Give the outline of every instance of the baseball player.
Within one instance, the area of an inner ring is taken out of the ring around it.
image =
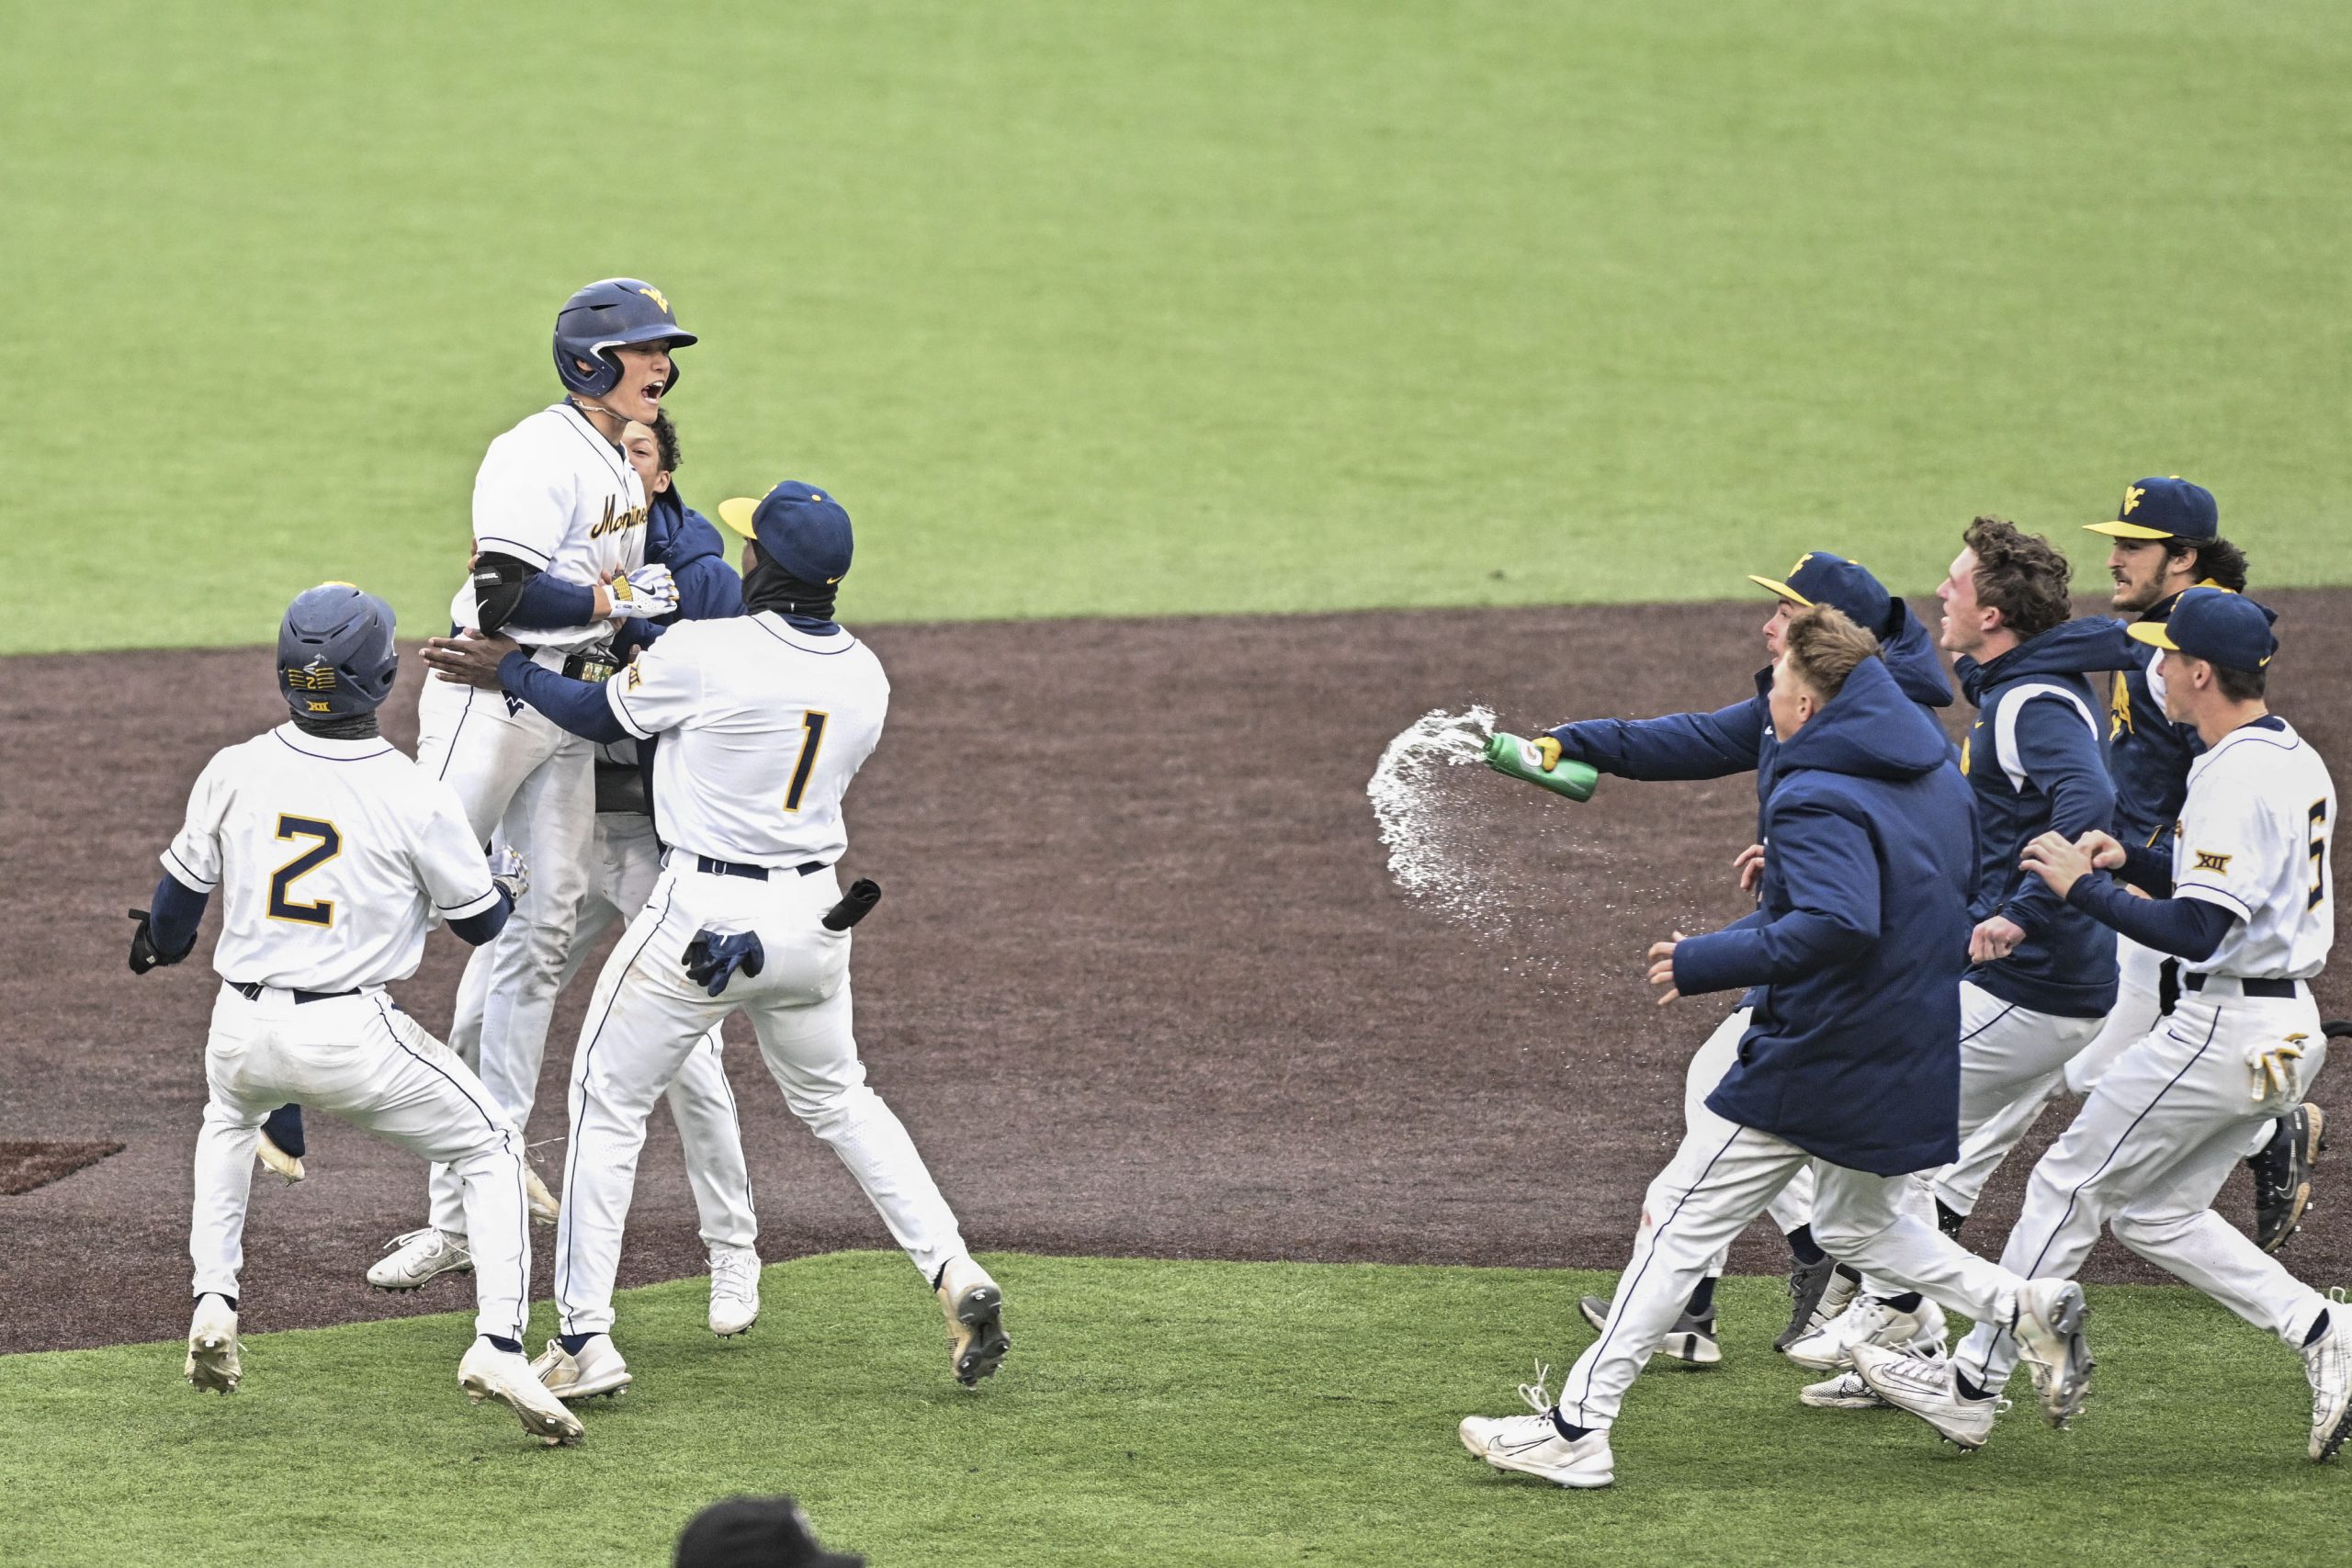
[[[678,1127],[684,1163],[710,1261],[709,1327],[721,1337],[742,1334],[755,1323],[760,1310],[757,1228],[734,1099],[721,1063],[721,1030],[716,1025],[685,1060],[664,1096]],[[596,814],[591,889],[579,912],[560,984],[569,987],[595,943],[614,924],[634,920],[660,874],[662,847],[656,839],[637,741],[626,739],[595,747]],[[622,446],[649,494],[649,557],[671,569],[681,594],[678,616],[693,619],[741,615],[743,612],[741,579],[724,559],[718,529],[684,504],[672,479],[679,448],[666,413],[651,428],[633,422],[623,430]],[[469,970],[458,999],[458,1018],[479,1027],[486,974]],[[620,641],[649,641],[664,628],[632,622]]]
[[[2295,1107],[2326,1059],[2326,1037],[2308,984],[2323,968],[2335,931],[2331,861],[2336,795],[2322,759],[2265,701],[2267,672],[2278,648],[2267,610],[2238,595],[2201,587],[2182,593],[2167,622],[2135,624],[2133,637],[2164,651],[2157,669],[2168,716],[2195,727],[2203,746],[2169,847],[2124,846],[2109,833],[2040,835],[2026,847],[2022,863],[2053,895],[2148,947],[2183,959],[2182,992],[2171,1019],[2125,1051],[2101,1077],[2071,1126],[2034,1168],[2021,1218],[2003,1248],[2003,1266],[2022,1272],[2064,1274],[2077,1267],[2107,1224],[2120,1241],[2301,1352],[2314,1401],[2308,1457],[2322,1462],[2337,1453],[2352,1426],[2352,1345],[2327,1302],[2212,1211],[2211,1201],[2241,1155],[2249,1130]],[[1927,1361],[1866,1347],[1855,1351],[1855,1366],[1881,1395],[1949,1435],[1987,1432],[2017,1352],[1998,1323],[1981,1323],[1949,1361]],[[2130,897],[2110,871],[2155,897]]]
[[[2165,622],[2180,593],[2194,585],[2244,592],[2248,577],[2245,554],[2218,533],[2218,509],[2209,491],[2177,478],[2150,477],[2128,486],[2114,518],[2086,526],[2113,541],[2108,563],[2114,584],[2112,606],[2151,625]],[[2107,647],[2089,650],[2082,669],[2109,682],[2109,757],[2117,806],[2109,831],[2123,843],[2153,846],[2177,820],[2190,765],[2202,748],[2192,727],[2172,723],[2163,712],[2157,652],[2128,637],[2128,622],[2108,621]],[[2156,1025],[2177,997],[2179,961],[2118,936],[2118,1003],[2093,1041],[2049,1081],[2049,1093],[2087,1094],[2107,1065]],[[2274,1252],[2292,1235],[2310,1200],[2312,1168],[2324,1134],[2324,1113],[2313,1104],[2254,1130],[2248,1162],[2254,1172],[2257,1244]],[[1963,1141],[1962,1157],[1935,1181],[1939,1219],[1956,1235],[1994,1169],[2039,1116],[2045,1101],[2029,1093]]]
[[[520,1350],[528,1306],[529,1256],[520,1132],[469,1069],[391,1003],[383,987],[415,973],[430,927],[441,922],[475,945],[492,940],[506,919],[521,880],[495,880],[454,794],[379,736],[375,715],[396,678],[393,615],[385,604],[346,584],[325,584],[297,596],[279,627],[277,665],[292,721],[215,755],[196,783],[183,827],[165,852],[151,913],[138,910],[130,964],[135,974],[187,957],[211,892],[221,890],[225,912],[213,962],[222,979],[205,1055],[210,1095],[196,1152],[190,1245],[197,1296],[185,1372],[197,1388],[232,1393],[243,1378],[236,1332],[243,1238],[258,1127],[289,1094],[449,1167],[458,1183],[476,1256],[477,1337],[459,1363],[458,1384],[472,1399],[497,1398],[548,1443],[578,1442],[582,1427],[541,1386]]]
[[[744,618],[681,622],[639,656],[627,675],[598,687],[560,678],[494,638],[436,639],[426,655],[436,668],[514,693],[571,730],[600,741],[659,737],[651,806],[669,854],[662,877],[603,970],[572,1063],[565,1201],[557,1235],[556,1283],[561,1334],[535,1366],[561,1398],[619,1392],[632,1378],[612,1338],[612,1295],[635,1171],[650,1107],[709,1030],[739,1008],[750,1014],[763,1055],[794,1112],[835,1150],[936,1293],[947,1320],[952,1371],[967,1387],[993,1371],[1007,1351],[1001,1289],[967,1252],[956,1221],[899,1121],[865,1083],[851,1026],[849,935],[834,867],[847,845],[841,797],[879,738],[889,689],[876,656],[831,619],[837,586],[850,568],[853,540],[847,513],[820,491],[786,481],[760,500],[725,502],[720,519],[748,537]]]
[[[697,341],[679,327],[662,291],[635,279],[606,279],[574,293],[557,317],[553,358],[568,396],[493,440],[474,482],[472,572],[451,604],[453,626],[508,634],[548,671],[598,680],[616,668],[610,646],[616,623],[635,615],[667,613],[677,602],[669,570],[645,558],[646,500],[641,482],[618,445],[628,420],[650,423],[679,373],[671,351]],[[553,1001],[588,879],[595,810],[590,747],[521,704],[453,682],[426,681],[420,700],[419,765],[457,790],[479,844],[499,834],[537,869],[540,896],[473,963],[485,965],[480,1029],[453,1029],[451,1042],[519,1126],[528,1124]],[[436,1169],[427,1225],[399,1236],[367,1276],[378,1289],[408,1290],[471,1263],[456,1183]],[[532,1176],[535,1207],[551,1214],[555,1201]]]
[[[1676,715],[1647,720],[1589,720],[1561,725],[1537,742],[1548,772],[1562,758],[1584,761],[1605,773],[1634,779],[1704,780],[1752,770],[1758,773],[1759,801],[1766,789],[1775,741],[1768,705],[1774,668],[1770,663],[1757,673],[1754,695],[1713,713]],[[1783,579],[1751,574],[1748,580],[1775,594],[1775,608],[1762,628],[1769,659],[1778,660],[1788,620],[1815,603],[1832,604],[1879,637],[1889,671],[1905,695],[1929,711],[1950,706],[1951,686],[1927,629],[1863,566],[1826,551],[1803,555]],[[1768,1212],[1792,1248],[1791,1316],[1775,1347],[1781,1349],[1842,1311],[1858,1278],[1823,1252],[1811,1235],[1811,1173],[1802,1169],[1773,1199]],[[1721,1360],[1713,1293],[1724,1261],[1720,1256],[1701,1280],[1661,1348],[1668,1356],[1702,1366]],[[1752,1021],[1753,990],[1701,1046],[1685,1075],[1686,1125],[1727,1070]],[[1611,1303],[1588,1295],[1579,1307],[1596,1330],[1605,1324]]]
[[[1956,655],[1962,690],[1978,710],[1959,761],[1972,791],[1978,830],[1968,972],[1962,985],[1960,1135],[1964,1138],[2021,1097],[2041,1098],[2052,1075],[2095,1036],[2116,998],[2113,932],[2071,908],[2018,868],[2018,854],[2032,837],[2052,829],[2073,836],[2107,826],[2114,810],[2097,695],[2081,670],[2084,648],[2108,636],[2108,622],[2068,623],[2070,567],[2054,547],[2000,518],[1979,517],[1964,531],[1962,549],[1937,593],[1943,605],[1940,645]],[[1939,1346],[1946,1327],[1936,1302],[1868,1279],[1849,1311],[1787,1348],[1790,1360],[1815,1370],[1845,1373],[1855,1344]],[[1860,1380],[1839,1377],[1805,1390],[1806,1403],[1838,1405],[1871,1403]],[[1936,1213],[1924,1179],[1915,1199],[1931,1223]]]
[[[1973,852],[1969,795],[1940,728],[1897,686],[1870,634],[1826,604],[1803,611],[1788,623],[1769,702],[1777,747],[1761,816],[1770,846],[1758,914],[1717,933],[1654,944],[1650,977],[1666,998],[1756,986],[1763,988],[1734,1063],[1692,1119],[1677,1156],[1648,1189],[1634,1247],[1605,1325],[1550,1401],[1538,1379],[1521,1391],[1535,1415],[1461,1422],[1464,1445],[1491,1465],[1584,1489],[1614,1481],[1610,1435],[1624,1394],[1716,1255],[1804,1168],[1815,1171],[1814,1231],[1826,1252],[1990,1321],[2014,1326],[2032,1351],[2045,1409],[2060,1421],[2080,1405],[2089,1369],[2080,1287],[2059,1280],[2027,1280],[1971,1255],[1908,1207],[1910,1174],[1949,1161],[1956,1150],[1960,976],[1967,944]]]

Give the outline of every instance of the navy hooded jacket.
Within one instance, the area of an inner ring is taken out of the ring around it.
[[[726,558],[725,544],[716,525],[685,504],[674,484],[654,499],[649,509],[647,557],[669,567],[680,590],[679,619],[695,620],[738,616],[745,614],[741,577]]]
[[[1567,723],[1548,732],[1560,742],[1564,759],[1584,761],[1604,773],[1651,781],[1713,779],[1762,767],[1773,746],[1768,700],[1773,672],[1769,665],[1756,675],[1756,695],[1713,712],[1673,715],[1645,720],[1598,719]],[[1894,603],[1891,634],[1882,635],[1885,662],[1904,694],[1928,710],[1951,706],[1954,697],[1939,655],[1923,626],[1898,599]],[[1766,783],[1759,775],[1759,798]]]
[[[2188,768],[2205,748],[2194,726],[2176,723],[2166,716],[2154,671],[2162,652],[2128,636],[2128,621],[2096,618],[2069,624],[2085,629],[2077,669],[2108,689],[2109,772],[2117,796],[2109,831],[2124,845],[2152,848],[2174,829],[2186,800]],[[2178,596],[2174,594],[2150,608],[2139,619],[2151,623],[2166,622]],[[2105,628],[2102,635],[2091,636],[2092,627]]]
[[[1979,861],[1971,913],[1976,922],[2000,914],[2026,933],[2008,957],[1972,968],[1967,978],[1999,999],[2030,1010],[2071,1018],[2104,1017],[2115,1005],[2118,975],[2113,931],[2058,898],[2042,881],[2020,869],[2023,846],[2044,831],[2057,831],[2071,840],[2112,823],[2116,794],[2107,766],[2098,696],[2081,671],[2113,644],[2116,622],[2097,618],[2064,623],[1981,665],[1967,657],[1957,661],[1963,691],[1979,710],[1961,756],[1977,805]]]
[[[1797,734],[1779,745],[1761,818],[1772,852],[1766,863],[1758,914],[1722,931],[1680,941],[1674,953],[1675,987],[1688,996],[1754,985],[1762,988],[1736,1061],[1705,1101],[1711,1111],[1738,1124],[1773,1134],[1831,1163],[1880,1175],[1905,1174],[1951,1162],[1958,1153],[1960,1000],[1971,925],[1967,904],[1975,861],[1969,794],[1940,727],[1903,693],[1883,661],[1869,659]]]

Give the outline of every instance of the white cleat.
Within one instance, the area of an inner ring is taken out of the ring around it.
[[[1792,1342],[1784,1352],[1793,1364],[1818,1371],[1837,1371],[1852,1365],[1851,1352],[1860,1344],[1901,1349],[1933,1346],[1940,1352],[1947,1326],[1940,1307],[1924,1298],[1916,1311],[1900,1311],[1880,1298],[1862,1297],[1824,1326]]]
[[[560,1203],[536,1171],[526,1163],[525,1168],[526,1203],[529,1218],[534,1222],[552,1226],[560,1220]]]
[[[518,1416],[526,1431],[550,1446],[579,1445],[584,1433],[581,1423],[534,1373],[533,1365],[518,1352],[503,1351],[479,1337],[461,1360],[458,1377],[460,1388],[474,1404],[492,1398],[508,1406]]]
[[[1970,1452],[1981,1448],[1990,1438],[1996,1417],[2008,1402],[1995,1396],[1969,1399],[1958,1390],[1956,1367],[1948,1359],[1918,1357],[1880,1346],[1860,1345],[1852,1351],[1853,1369],[1869,1389],[1889,1404],[1919,1416],[1942,1436]]]
[[[2312,1435],[2308,1453],[2313,1462],[2325,1462],[2336,1455],[2352,1433],[2352,1348],[2347,1348],[2345,1329],[2340,1320],[2331,1317],[2330,1329],[2316,1341],[2301,1349],[2313,1398]]]
[[[988,1272],[968,1257],[958,1257],[945,1265],[935,1291],[947,1324],[952,1371],[958,1383],[969,1389],[995,1372],[1009,1350],[1011,1342],[1001,1324],[1002,1292]]]
[[[242,1378],[237,1314],[219,1294],[207,1293],[197,1301],[189,1330],[184,1376],[197,1390],[228,1394],[237,1389]]]
[[[2070,1280],[2030,1280],[2018,1292],[2012,1329],[2049,1423],[2061,1427],[2083,1407],[2095,1362],[2084,1336],[2088,1309],[2080,1287]]]
[[[1573,1441],[1562,1437],[1553,1419],[1553,1404],[1545,1389],[1545,1370],[1539,1366],[1535,1383],[1520,1386],[1521,1396],[1534,1414],[1493,1418],[1472,1416],[1461,1420],[1457,1434],[1467,1450],[1498,1470],[1531,1474],[1570,1489],[1598,1489],[1613,1483],[1613,1459],[1607,1428],[1596,1429]]]
[[[388,1255],[367,1269],[366,1281],[374,1288],[396,1292],[415,1290],[445,1272],[472,1272],[472,1261],[466,1239],[428,1226],[396,1236],[388,1246]]]
[[[1807,1385],[1801,1390],[1799,1397],[1802,1404],[1810,1407],[1830,1409],[1890,1409],[1888,1403],[1874,1393],[1860,1373],[1850,1367],[1826,1381]]]
[[[578,1353],[565,1351],[560,1340],[550,1339],[543,1355],[529,1364],[529,1370],[558,1400],[569,1401],[603,1395],[616,1397],[630,1386],[633,1378],[609,1335],[599,1333],[585,1343]]]
[[[709,1330],[722,1338],[743,1335],[754,1325],[761,1312],[760,1285],[761,1264],[756,1251],[751,1248],[721,1247],[711,1251],[708,1320]]]
[[[306,1172],[301,1157],[288,1154],[264,1133],[258,1136],[255,1149],[256,1156],[263,1167],[282,1179],[289,1185],[305,1180]]]

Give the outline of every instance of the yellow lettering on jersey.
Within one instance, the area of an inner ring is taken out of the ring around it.
[[[1970,772],[1973,735],[1964,737],[1961,750],[1959,766],[1963,776],[1968,776]]]
[[[2233,854],[2199,851],[2195,852],[2195,870],[2200,872],[2211,872],[2225,874]]]
[[[2146,492],[2143,487],[2132,486],[2127,489],[2120,515],[2128,517]]]
[[[2111,741],[2124,733],[2133,731],[2128,681],[2124,671],[2115,671],[2112,676],[2109,707]]]
[[[642,679],[641,672],[636,663],[632,662],[628,669],[626,682],[626,690],[635,691],[641,686]]]
[[[618,511],[614,498],[606,496],[602,516],[589,530],[588,536],[593,540],[644,525],[648,515],[647,508],[639,506],[624,513]]]

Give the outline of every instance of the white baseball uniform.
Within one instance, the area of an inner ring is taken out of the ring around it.
[[[722,1063],[723,1026],[715,1024],[684,1060],[664,1097],[678,1128],[688,1180],[697,1209],[701,1238],[711,1251],[753,1247],[757,1227],[735,1100]],[[580,909],[560,986],[568,987],[601,936],[616,922],[625,924],[638,917],[662,871],[662,850],[650,817],[638,811],[603,811],[595,816],[592,889]],[[470,1027],[478,1032],[488,983],[487,966],[469,966],[461,984],[453,1034]],[[635,764],[635,742],[627,740],[594,749],[605,758]]]
[[[288,724],[216,755],[195,784],[184,826],[162,858],[167,871],[189,888],[223,892],[222,927],[212,962],[224,982],[214,1006],[205,1061],[210,1093],[197,1149],[191,1245],[195,1292],[236,1296],[255,1141],[264,1118],[288,1100],[334,1113],[450,1170],[459,1187],[474,1258],[480,1333],[520,1339],[527,1311],[529,1260],[521,1134],[469,1068],[390,1001],[382,987],[415,973],[431,926],[494,909],[500,897],[457,796],[386,740],[324,739]]]
[[[595,812],[591,747],[516,700],[455,682],[427,679],[420,699],[419,764],[455,788],[480,845],[498,835],[522,853],[532,871],[533,894],[496,941],[469,959],[468,982],[486,998],[478,1017],[452,1029],[450,1045],[470,1064],[518,1126],[526,1126],[533,1105],[552,1008],[589,882]],[[492,442],[477,474],[472,504],[473,537],[480,551],[511,556],[563,581],[586,586],[644,564],[646,501],[639,479],[622,453],[567,401],[533,414]],[[509,624],[503,633],[530,649],[536,663],[560,671],[568,655],[602,648],[611,637],[610,622],[548,630]],[[444,1172],[435,1171],[432,1224],[452,1234],[463,1234],[457,1192]],[[470,578],[451,602],[451,621],[461,627],[478,624]]]
[[[2295,1107],[2325,1063],[2325,1041],[2308,982],[2323,969],[2335,929],[2330,865],[2336,795],[2322,759],[2283,719],[2256,721],[2227,735],[2194,761],[2174,849],[2176,896],[2214,903],[2236,918],[2217,951],[2187,969],[2175,1013],[2108,1067],[2069,1129],[2034,1168],[2023,1213],[2004,1248],[2003,1264],[2034,1277],[2071,1277],[2107,1223],[2120,1242],[2298,1348],[2327,1303],[2211,1209],[2222,1184],[2243,1156],[2251,1129]],[[1961,1371],[1989,1391],[2007,1382],[2017,1358],[2012,1337],[1979,1326],[1955,1354]],[[2302,1051],[2280,1085],[2257,1077],[2252,1065],[2260,1055],[2290,1043]]]
[[[793,1111],[837,1153],[929,1283],[965,1250],[956,1220],[901,1123],[866,1083],[853,1035],[848,969],[852,935],[820,924],[841,892],[832,866],[847,848],[841,797],[881,734],[889,687],[876,656],[844,629],[817,636],[768,614],[677,624],[605,689],[613,716],[635,737],[660,737],[652,804],[671,852],[660,880],[602,971],[572,1064],[565,1191],[557,1240],[556,1289],[563,1332],[607,1332],[628,1208],[650,1108],[712,1027],[739,1008],[750,1015],[765,1060]],[[737,971],[716,998],[685,974],[685,951],[697,934],[757,933],[765,958],[757,976]]]

